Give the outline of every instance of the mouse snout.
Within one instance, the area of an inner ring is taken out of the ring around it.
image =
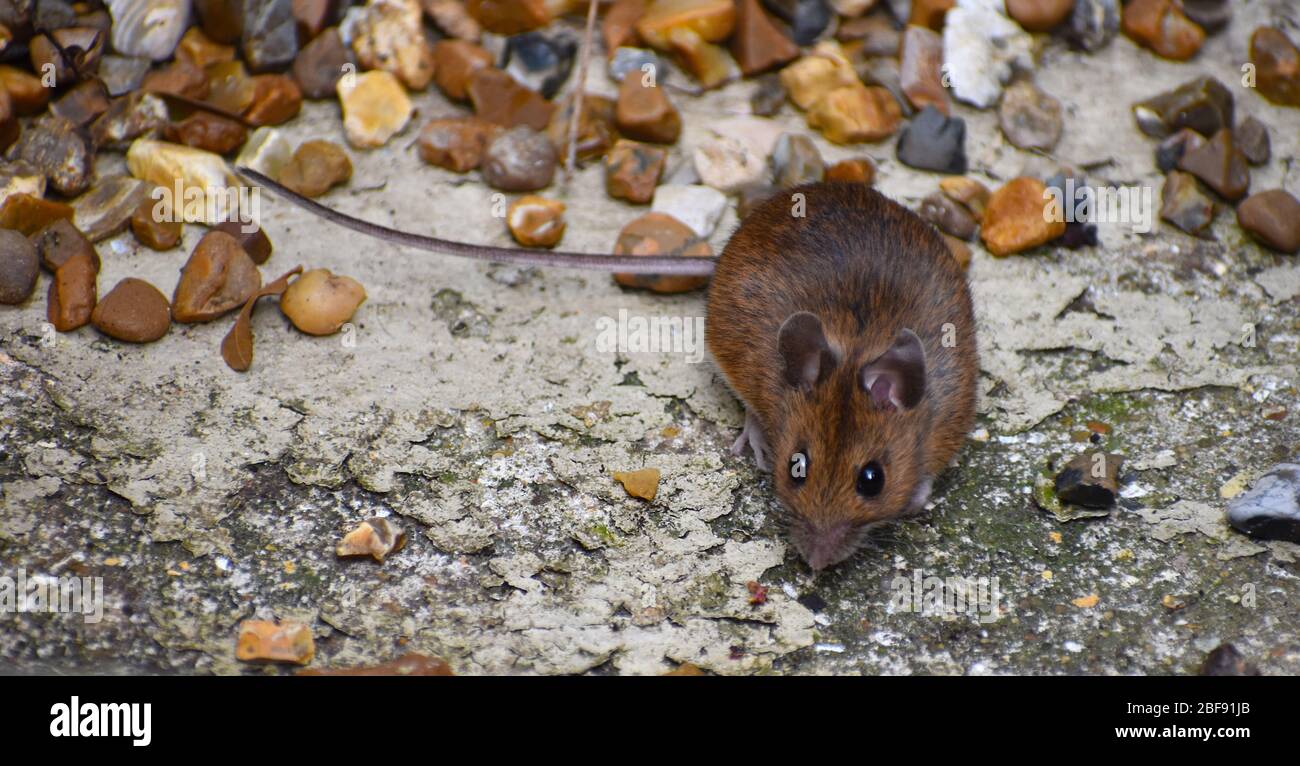
[[[862,532],[860,525],[845,521],[824,521],[802,520],[791,526],[791,541],[815,573],[848,558],[856,551]]]

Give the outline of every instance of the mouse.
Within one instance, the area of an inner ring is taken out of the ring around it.
[[[739,457],[748,447],[759,469],[770,471],[788,539],[815,574],[853,556],[875,526],[921,512],[937,475],[951,463],[974,422],[978,363],[972,302],[966,276],[939,233],[910,210],[862,183],[818,182],[780,191],[756,206],[738,225],[719,257],[617,256],[468,244],[397,230],[347,215],[294,192],[258,172],[241,166],[237,172],[306,210],[342,226],[399,245],[510,264],[645,274],[711,276],[706,299],[705,341],[727,383],[745,407],[745,424],[731,451]]]

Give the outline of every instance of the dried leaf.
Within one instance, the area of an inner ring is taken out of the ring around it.
[[[237,371],[243,372],[248,370],[251,366],[253,355],[253,338],[251,324],[252,311],[259,298],[274,295],[281,295],[288,287],[290,277],[299,274],[303,271],[303,267],[299,265],[267,285],[251,296],[240,311],[235,323],[221,344],[221,353],[228,366]]]

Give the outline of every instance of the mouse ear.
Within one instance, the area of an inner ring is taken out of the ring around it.
[[[917,335],[909,329],[902,329],[889,349],[876,359],[863,366],[860,375],[862,389],[869,393],[875,406],[881,410],[911,409],[920,402],[925,392],[926,380],[924,347]]]
[[[831,371],[836,361],[824,333],[822,322],[816,315],[808,312],[799,312],[789,316],[781,326],[778,337],[778,349],[784,364],[783,377],[791,386],[806,391],[810,390]]]

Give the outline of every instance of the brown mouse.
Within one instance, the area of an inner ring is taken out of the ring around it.
[[[934,477],[951,461],[973,422],[977,361],[971,300],[965,277],[939,234],[914,214],[861,183],[819,183],[797,187],[763,202],[743,220],[719,258],[608,256],[473,245],[398,231],[343,214],[299,195],[254,171],[239,167],[239,172],[313,213],[354,230],[401,245],[499,262],[647,274],[712,275],[707,299],[706,342],[731,386],[747,407],[746,425],[732,452],[751,446],[760,469],[774,467],[777,496],[787,510],[792,543],[815,571],[854,554],[870,526],[919,510],[927,500]]]

